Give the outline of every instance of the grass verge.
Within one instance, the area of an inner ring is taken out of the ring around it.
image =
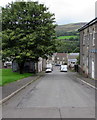
[[[22,79],[27,77],[32,76],[32,73],[28,73],[20,74],[16,72],[12,72],[12,69],[0,69],[0,79],[1,77],[0,82],[0,86],[2,86],[9,83]]]

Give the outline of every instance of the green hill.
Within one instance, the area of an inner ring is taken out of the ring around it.
[[[79,23],[74,23],[63,25],[59,25],[55,28],[57,36],[62,36],[67,35],[65,36],[73,35],[77,35],[78,33],[78,29],[80,28],[86,24],[86,22],[83,22]]]
[[[57,52],[65,52],[66,54],[66,52],[70,53],[75,52],[75,53],[79,53],[80,49],[79,40],[79,34],[78,29],[85,25],[87,23],[71,23],[73,24],[59,25],[57,26],[55,30],[56,30],[57,37],[56,41],[57,45]]]

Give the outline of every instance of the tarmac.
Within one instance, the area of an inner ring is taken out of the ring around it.
[[[23,89],[36,80],[43,76],[45,72],[40,72],[42,73],[37,73],[37,74],[23,79],[13,82],[2,87],[1,86],[0,88],[2,88],[2,101],[1,99],[0,104],[4,102],[9,99],[17,93]],[[91,85],[89,86],[95,86],[93,87],[97,89],[97,81],[89,78],[86,78],[77,73],[75,74],[79,81],[80,80],[81,80],[87,84]]]

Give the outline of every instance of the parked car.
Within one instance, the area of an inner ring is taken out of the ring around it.
[[[52,72],[53,70],[53,65],[50,63],[46,65],[46,69],[49,68],[51,68]]]
[[[50,68],[46,68],[45,72],[47,73],[52,72],[52,69]]]
[[[56,62],[55,66],[61,66],[61,64],[57,64]]]
[[[63,72],[67,72],[68,70],[67,69],[67,65],[61,65],[60,67],[60,71]]]
[[[46,65],[46,71],[44,72],[52,72],[53,71],[53,67],[51,63],[50,63]]]

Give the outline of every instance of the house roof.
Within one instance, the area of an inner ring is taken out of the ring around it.
[[[69,62],[77,62],[77,59],[68,59]]]
[[[76,59],[79,55],[79,53],[72,53],[68,54],[68,59]]]
[[[59,57],[67,57],[67,53],[57,53],[56,56]]]
[[[72,55],[77,56],[80,54],[78,53],[70,53],[68,54],[74,56]]]
[[[79,29],[78,30],[79,32],[92,25],[96,23],[97,21],[97,17],[85,25],[83,26]]]

